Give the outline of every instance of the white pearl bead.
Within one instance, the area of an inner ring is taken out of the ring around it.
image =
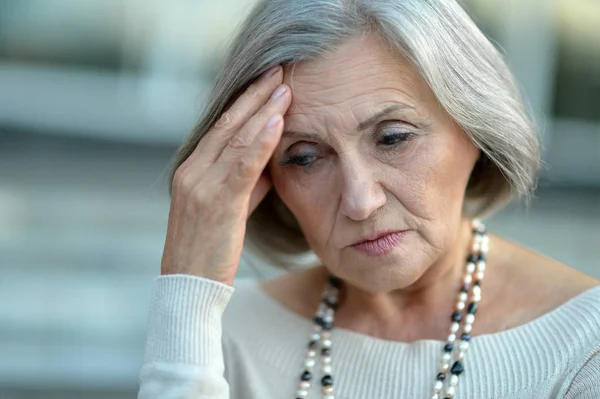
[[[312,350],[309,350],[307,353],[307,357],[312,358],[316,357],[316,351]]]
[[[438,393],[434,393],[431,397],[430,399],[438,399],[440,398]]]
[[[476,268],[474,263],[470,262],[467,265],[467,273],[471,274],[472,273],[475,271],[475,267]]]
[[[327,386],[322,388],[324,389],[322,390],[323,394],[327,395],[328,394],[333,394],[334,392],[334,391],[332,386]]]
[[[441,372],[447,372],[450,368],[450,367],[449,363],[443,362],[440,368]]]
[[[455,356],[456,360],[463,360],[465,356],[465,352],[461,351],[457,351],[459,352],[456,352]]]
[[[478,302],[482,301],[481,300],[481,296],[479,295],[475,295],[472,297],[472,301],[477,303]]]
[[[443,355],[443,361],[448,362],[451,360],[451,354],[447,352],[446,351]]]
[[[322,365],[322,370],[324,374],[332,375],[332,368],[330,364],[324,364],[326,365]]]
[[[320,340],[321,337],[320,336],[318,333],[315,333],[311,335],[311,339],[312,341],[316,341]]]
[[[475,319],[475,317],[474,315],[469,313],[469,314],[466,315],[465,319],[465,323],[469,324],[473,324]]]
[[[436,392],[440,392],[442,390],[443,386],[443,382],[438,380],[438,381],[435,382],[434,389]]]
[[[335,399],[334,396],[335,395],[328,395],[324,396],[324,399]]]
[[[449,335],[447,339],[447,342],[451,343],[455,342],[456,338],[456,334],[452,334],[454,333],[450,334]]]
[[[470,333],[472,330],[472,324],[465,324],[464,329],[464,330],[466,333]]]
[[[446,391],[446,396],[449,397],[454,397],[455,393],[455,387],[449,386]]]
[[[309,390],[311,386],[310,382],[308,381],[301,381],[299,386],[301,390]]]
[[[452,386],[457,386],[458,380],[458,376],[453,374],[453,375],[450,376],[449,385]]]
[[[303,398],[307,397],[308,393],[308,391],[306,390],[304,390],[300,389],[302,390],[298,390],[296,395],[301,398]]]
[[[310,369],[311,368],[315,365],[315,359],[306,359],[305,362],[305,367]]]
[[[452,333],[456,333],[459,329],[460,327],[459,323],[455,322],[453,322],[451,326],[451,331]]]
[[[327,322],[331,322],[329,323],[333,322],[333,316],[329,315],[325,315],[324,320]]]
[[[480,271],[485,271],[486,267],[486,262],[482,260],[477,262],[477,269]]]
[[[328,339],[324,339],[323,341],[322,339],[322,347],[325,348],[330,348],[332,344],[332,341]]]
[[[459,347],[459,348],[461,351],[465,351],[468,350],[469,346],[469,342],[465,341],[461,341]]]
[[[479,286],[473,286],[473,295],[476,296],[480,296],[481,294],[481,287]]]
[[[457,309],[459,310],[463,310],[465,307],[465,302],[463,301],[461,301],[457,303]]]
[[[465,292],[461,292],[459,295],[459,301],[462,302],[466,302],[466,301],[468,298],[468,294]]]
[[[321,358],[321,360],[323,364],[330,364],[331,362],[331,357],[329,356],[325,356]]]
[[[484,276],[484,272],[478,271],[475,275],[478,280],[483,280]]]

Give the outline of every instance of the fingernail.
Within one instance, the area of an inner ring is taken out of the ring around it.
[[[279,65],[275,65],[268,69],[265,73],[265,77],[269,78],[275,75],[278,71],[280,67]]]
[[[276,91],[273,93],[272,98],[275,99],[276,99],[282,96],[286,91],[286,86],[282,85],[283,86],[278,87]]]

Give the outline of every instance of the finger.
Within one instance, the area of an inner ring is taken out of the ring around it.
[[[291,102],[291,97],[289,88],[285,85],[281,85],[273,94],[268,102],[233,136],[220,155],[214,164],[223,162],[228,163],[237,162],[238,158],[243,155],[254,142],[257,136],[264,133],[263,130],[269,119],[274,115],[284,115],[288,108]]]
[[[253,191],[280,140],[283,129],[283,116],[275,114],[267,123],[261,133],[257,135],[253,143],[236,162],[232,163],[227,169],[223,163],[219,170],[228,172],[224,178],[226,187],[233,194],[247,194],[240,197],[249,198]]]
[[[202,162],[209,165],[215,161],[231,139],[244,124],[257,112],[258,112],[269,99],[275,90],[282,82],[283,76],[280,65],[276,65],[268,70],[248,87],[240,97],[224,112],[216,123],[206,134],[202,139],[202,144],[197,146],[191,157],[202,159]]]
[[[262,173],[257,182],[252,192],[250,197],[249,206],[247,214],[247,219],[253,213],[256,208],[264,198],[273,185],[271,180],[266,173]]]

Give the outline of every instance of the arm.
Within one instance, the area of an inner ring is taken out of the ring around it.
[[[577,373],[574,378],[565,396],[565,399],[596,399],[600,398],[600,345],[592,354]]]
[[[151,299],[144,363],[140,373],[138,399],[229,399],[229,387],[223,375],[224,369],[221,322],[223,312],[234,290],[231,286],[200,277],[180,274],[158,276],[154,281]]]

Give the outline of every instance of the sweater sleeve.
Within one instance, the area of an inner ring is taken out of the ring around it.
[[[565,399],[596,399],[600,398],[600,346],[589,359],[585,363],[576,375],[571,384],[565,397]]]
[[[139,386],[138,399],[229,399],[229,387],[224,377],[224,365],[222,345],[222,316],[235,288],[212,280],[190,275],[175,274],[159,276],[153,281],[144,360],[139,376]]]

